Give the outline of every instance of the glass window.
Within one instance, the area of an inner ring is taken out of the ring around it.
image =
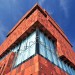
[[[47,50],[47,57],[52,63],[53,61],[53,59],[52,54],[50,50]]]
[[[20,49],[20,52],[22,52],[27,49],[27,39],[26,39],[22,41]]]
[[[20,51],[18,54],[18,56],[15,63],[15,66],[19,65],[21,63],[27,59],[29,55],[29,50],[27,49],[28,50]]]
[[[65,68],[64,70],[67,71],[66,65],[63,61]]]
[[[75,74],[73,70],[73,68],[71,68],[71,71],[72,75],[74,75]]]
[[[50,42],[48,38],[46,37],[45,36],[45,40],[46,48],[49,49],[50,49]]]
[[[68,66],[69,65],[65,64],[67,73],[69,70],[68,71]]]
[[[29,58],[30,56],[30,51],[28,47],[25,53],[25,60]]]
[[[14,67],[20,64],[23,57],[22,56],[19,52],[18,55],[18,56],[15,62]]]
[[[40,44],[39,43],[40,50],[40,54],[45,57],[46,57],[46,50],[44,45]]]
[[[29,37],[22,41],[21,46],[16,59],[14,67],[18,65],[27,59],[31,56],[35,54],[35,50],[36,44],[35,46],[36,42],[35,44],[36,40],[36,32],[33,32]],[[17,47],[13,50],[15,51],[19,48]]]
[[[59,66],[62,69],[70,74],[72,74],[73,72],[71,73],[71,71],[73,71],[72,69],[68,68],[68,65],[67,65],[62,61],[58,57],[56,53],[55,45],[54,42],[52,41],[52,39],[49,40],[43,33],[40,32],[40,40],[41,42],[39,47],[40,47],[40,53],[42,55],[55,64],[55,65]],[[71,70],[71,71],[70,70]]]
[[[44,34],[40,32],[40,41],[44,46],[45,44],[45,38]]]
[[[61,69],[63,68],[62,65],[62,63],[60,59],[58,57],[58,64]]]
[[[39,45],[40,50],[40,54],[47,58],[52,62],[54,62],[54,64],[58,65],[57,57],[55,53],[54,45],[53,41],[48,39],[44,34],[40,32],[40,41],[41,43]]]
[[[50,40],[50,42],[51,52],[55,53],[53,52],[55,52],[54,44],[52,40]]]
[[[58,65],[58,63],[56,54],[52,53],[53,61],[55,65]]]
[[[69,74],[73,75],[72,74],[71,67],[69,65],[68,69],[69,67]]]
[[[36,45],[34,44],[30,46],[30,51],[29,49],[30,53],[29,51],[30,56],[34,55],[35,53],[35,49]]]
[[[30,46],[36,42],[36,32],[33,32],[27,39],[27,46]]]
[[[66,67],[63,61],[62,60],[63,70],[66,71]]]
[[[75,70],[73,68],[73,75],[75,74]]]

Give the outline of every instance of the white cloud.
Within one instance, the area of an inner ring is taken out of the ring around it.
[[[46,0],[38,0],[38,3],[42,6],[45,1]]]
[[[68,4],[68,0],[59,0],[61,8],[62,8],[64,12],[66,17],[68,17],[69,16],[68,11],[69,13],[68,6],[69,8]]]

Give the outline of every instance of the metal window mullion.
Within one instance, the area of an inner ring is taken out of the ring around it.
[[[35,49],[36,47],[35,51],[36,49],[36,54],[39,54],[39,30],[40,29],[36,28],[36,45]]]
[[[45,35],[44,34],[44,38],[45,46],[45,57],[48,58],[47,55],[47,49],[46,42],[47,40]]]

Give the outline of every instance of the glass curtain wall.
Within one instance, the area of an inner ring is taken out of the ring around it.
[[[24,40],[22,41],[20,45],[17,46],[11,51],[16,52],[17,56],[15,61],[14,66],[15,67],[22,63],[23,62],[27,59],[35,54],[36,40],[36,31],[34,32]]]
[[[43,56],[43,57],[47,59],[52,63],[60,68],[68,73],[68,74],[73,75],[75,74],[75,70],[66,64],[61,60],[58,58],[56,51],[55,42],[51,39],[50,39],[46,36],[45,36],[43,32],[42,32],[37,29],[38,30],[32,33],[31,34],[31,35],[26,38],[26,39],[22,41],[20,45],[17,46],[11,51],[16,52],[17,55],[14,65],[15,68],[17,66],[26,60],[30,57],[36,54],[36,51],[38,55],[39,54]],[[38,47],[40,48],[36,49],[36,44],[37,42],[39,43],[37,45],[40,45],[38,46],[37,47]],[[36,42],[36,39],[39,41]],[[35,37],[39,37],[37,38]]]
[[[39,32],[39,51],[40,55],[42,55],[44,57],[57,66],[68,73],[68,74],[73,75],[75,74],[75,70],[66,64],[61,60],[59,59],[57,55],[54,41],[52,39],[48,39],[47,35],[46,37],[42,32]]]

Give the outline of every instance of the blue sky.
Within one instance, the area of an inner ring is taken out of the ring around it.
[[[12,28],[21,18],[29,9],[33,7],[36,2],[38,1],[38,2],[43,8],[47,10],[47,11],[54,19],[59,25],[63,30],[73,46],[75,52],[75,1],[73,0],[0,0],[0,45],[6,38],[7,33],[12,29]]]

